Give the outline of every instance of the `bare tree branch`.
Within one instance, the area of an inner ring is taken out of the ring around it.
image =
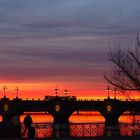
[[[113,69],[111,74],[107,76],[106,74],[104,77],[106,81],[107,81],[114,86],[119,88],[120,89],[124,91],[140,91],[140,58],[139,60],[140,54],[140,50],[139,33],[137,36],[137,45],[132,47],[135,48],[135,51],[131,49],[127,50],[122,50],[121,45],[118,43],[114,43],[114,50],[110,49],[109,50],[109,60],[115,65],[115,69],[114,71]]]

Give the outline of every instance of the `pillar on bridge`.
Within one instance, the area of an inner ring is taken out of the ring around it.
[[[70,132],[69,125],[69,115],[63,114],[55,114],[54,118],[53,133],[53,137],[57,138],[64,137],[68,137]]]
[[[53,132],[53,136],[58,138],[61,137],[69,136],[69,117],[73,112],[74,111],[69,101],[68,99],[68,102],[65,98],[65,100],[62,98],[63,99],[59,98],[57,100],[57,97],[54,101],[56,102],[52,103],[52,106],[49,106],[48,111],[53,117],[54,118],[53,123],[54,123],[53,127],[54,125],[53,129],[54,127]]]
[[[118,119],[118,115],[116,114],[107,114],[105,117],[105,134],[108,136],[119,135]]]
[[[105,120],[105,135],[110,136],[114,135],[118,135],[120,134],[119,131],[118,120],[120,113],[118,103],[120,101],[115,100],[115,101],[110,99],[106,99],[108,100],[105,100],[105,104],[101,111],[103,116],[104,116]]]
[[[69,115],[63,114],[56,114],[54,117],[54,123],[61,124],[69,124]]]
[[[69,117],[71,113],[69,109],[67,108],[69,107],[65,108],[67,107],[60,105],[62,104],[58,102],[53,106],[52,107],[50,111],[50,115],[51,113],[54,119],[54,123],[61,124],[68,124],[69,122]]]
[[[70,130],[69,127],[69,117],[71,113],[67,107],[67,109],[61,106],[61,104],[57,103],[54,107],[54,111],[52,113],[53,119],[54,117],[53,132],[53,137],[57,138],[64,137],[68,137],[69,135]]]
[[[111,126],[118,126],[118,116],[113,114],[108,114],[110,115],[106,115],[105,118],[105,124]]]
[[[13,119],[14,114],[3,114],[2,117],[2,123],[8,123],[12,122],[12,117]]]

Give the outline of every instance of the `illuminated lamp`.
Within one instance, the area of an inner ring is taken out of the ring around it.
[[[107,105],[106,110],[108,111],[106,112],[111,112],[112,108],[112,106],[111,105]]]
[[[8,111],[9,107],[8,104],[4,104],[3,107],[4,111]]]
[[[61,108],[60,105],[56,104],[58,105],[55,105],[55,111],[58,112],[59,112]]]

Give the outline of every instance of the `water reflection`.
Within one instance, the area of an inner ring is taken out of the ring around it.
[[[94,123],[101,122],[105,122],[105,118],[99,113],[101,112],[95,111],[78,111],[80,112],[75,112],[70,116],[69,121],[69,122],[76,123]]]
[[[124,112],[121,116],[120,116],[118,121],[122,123],[139,123],[140,121],[140,115],[134,113],[129,111]]]
[[[52,115],[51,115],[46,112],[24,112],[24,114],[20,116],[20,122],[23,123],[23,121],[26,115],[29,114],[30,114],[31,117],[34,123],[44,123],[42,122],[47,123],[53,123],[53,119]]]

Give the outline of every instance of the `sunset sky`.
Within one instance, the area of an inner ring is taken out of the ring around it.
[[[107,96],[106,90],[107,83],[102,76],[112,68],[112,63],[108,61],[107,51],[109,47],[113,47],[113,42],[117,41],[127,47],[131,47],[135,42],[137,33],[140,31],[140,0],[65,0],[0,0],[0,97],[3,97],[2,89],[5,84],[8,87],[7,96],[14,97],[15,95],[14,90],[17,85],[20,90],[19,97],[42,98],[46,95],[54,95],[53,90],[56,86],[59,88],[62,93],[65,88],[69,89],[70,95],[83,96]]]

